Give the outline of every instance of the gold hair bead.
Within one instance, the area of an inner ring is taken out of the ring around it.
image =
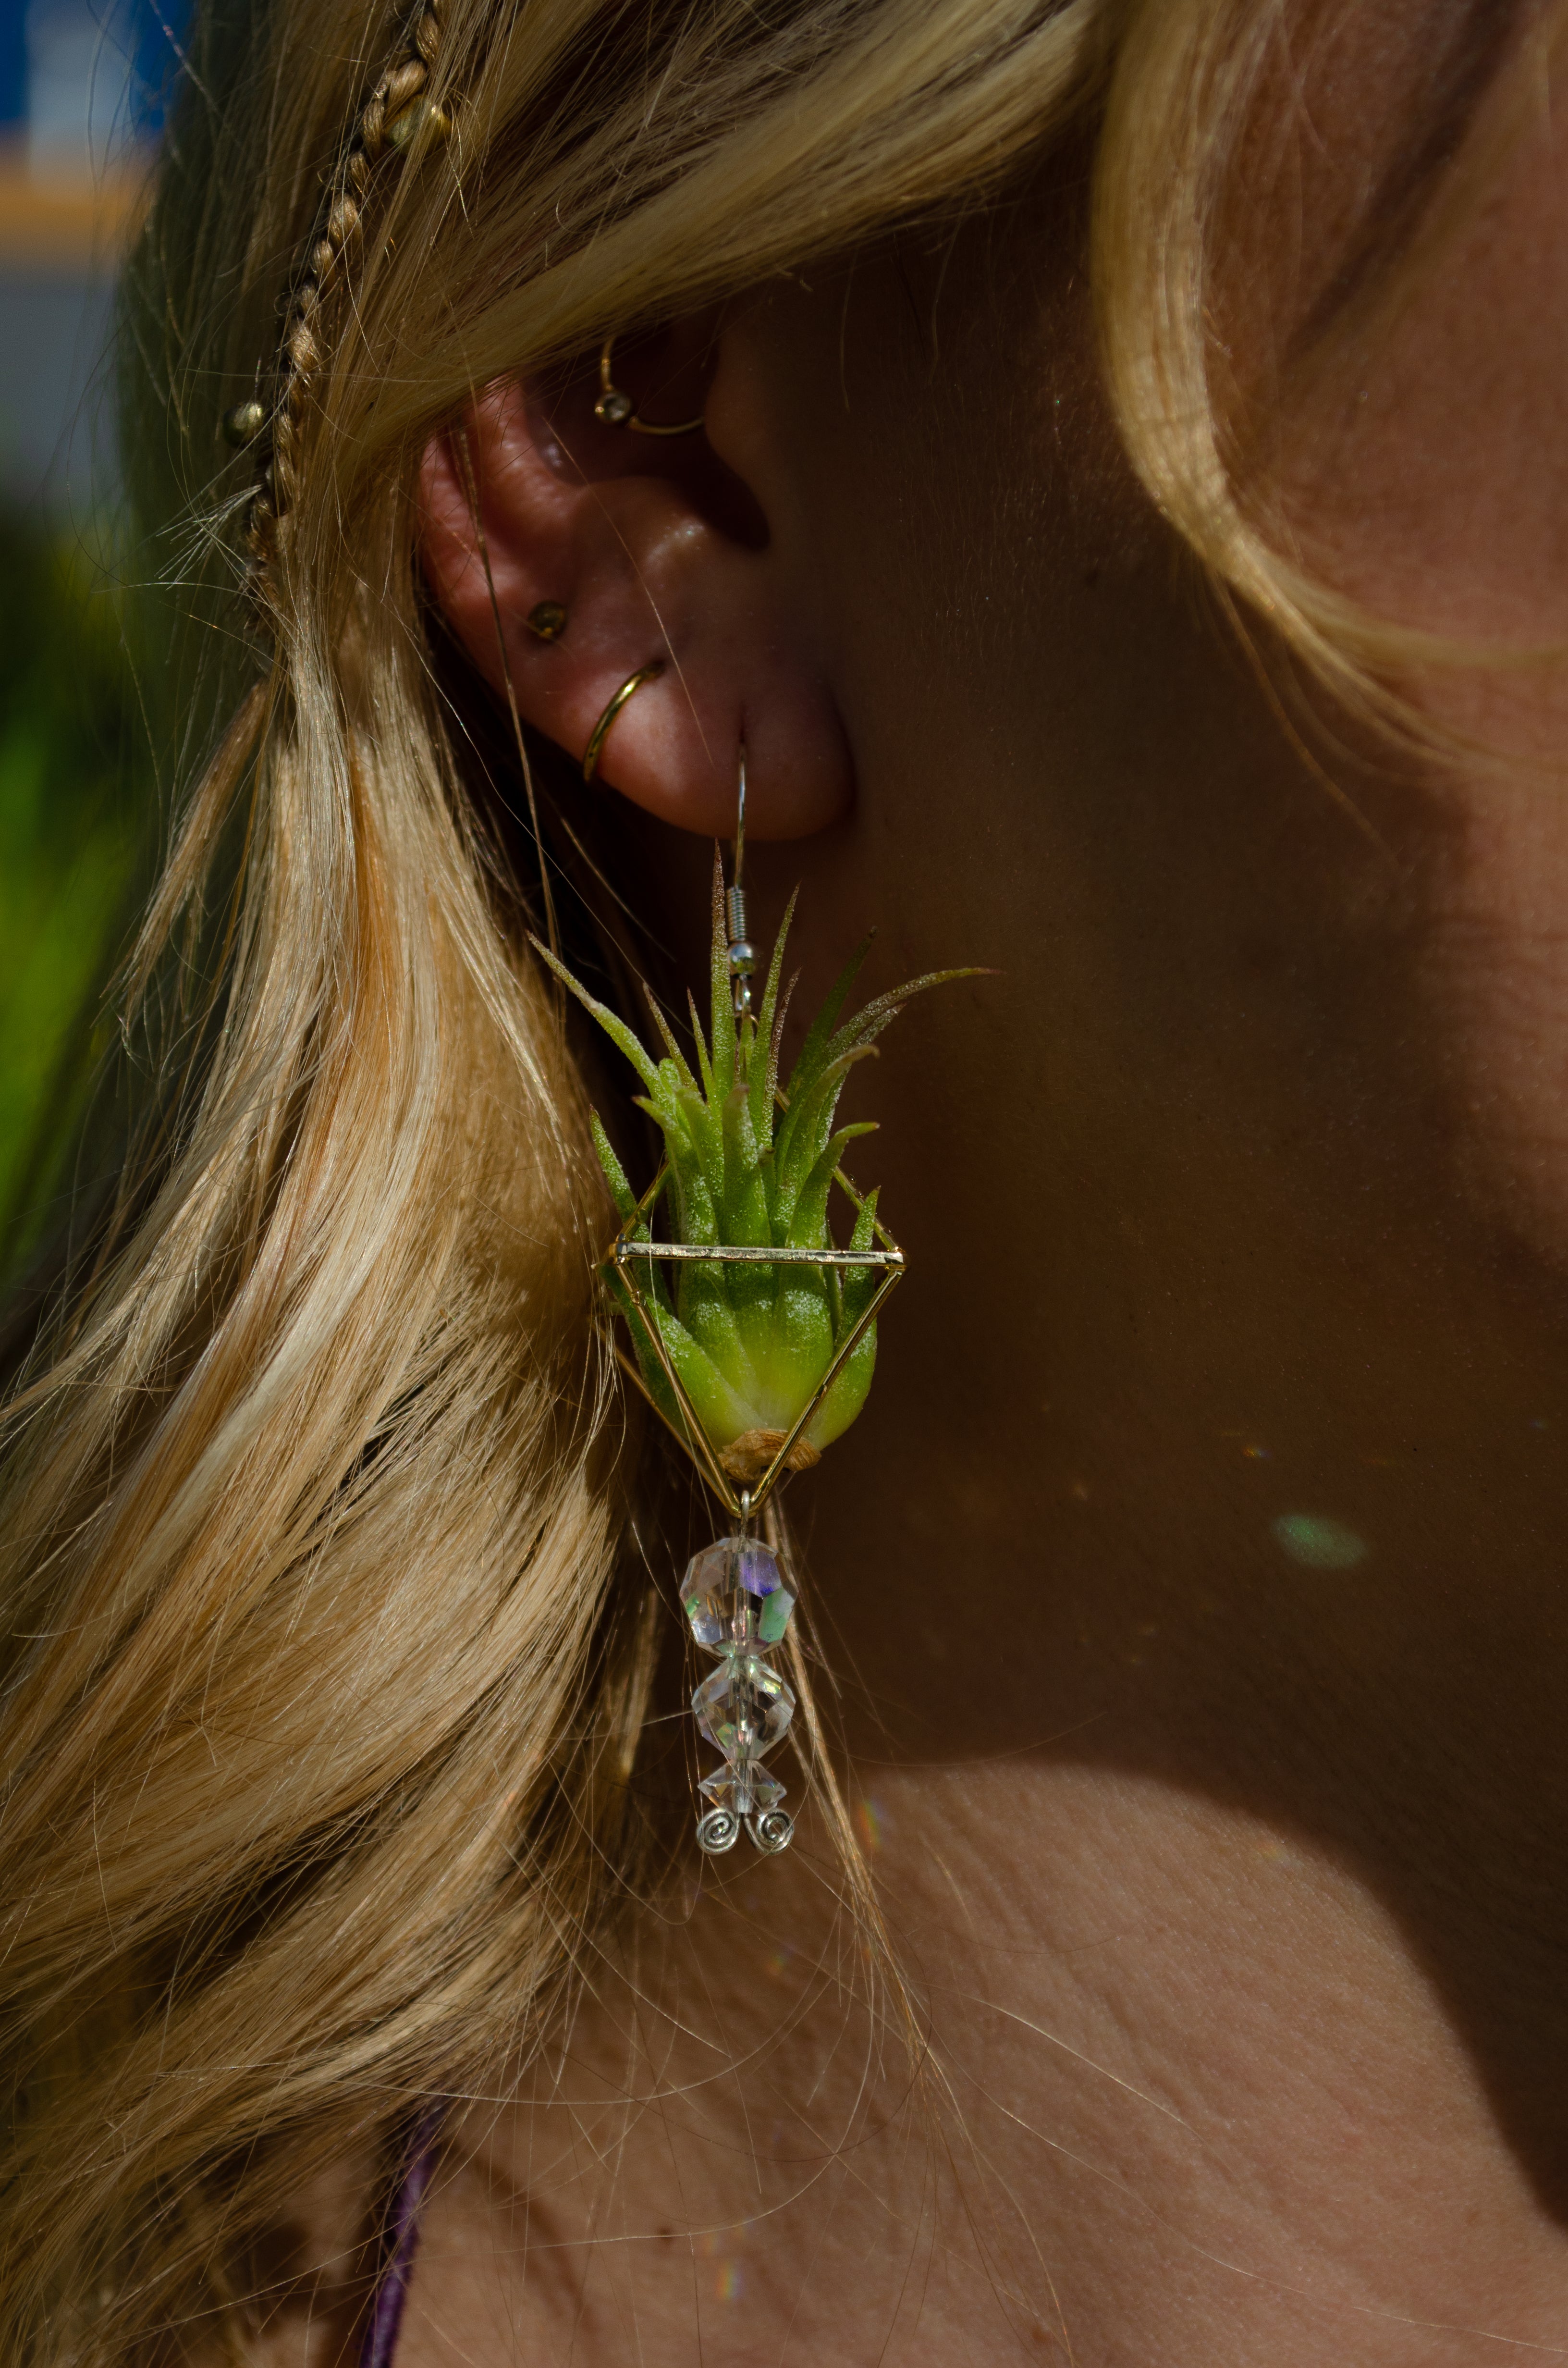
[[[410,165],[453,131],[453,118],[427,96],[428,81],[441,49],[445,0],[415,0],[400,38],[347,133],[324,186],[315,219],[297,262],[274,359],[275,400],[252,428],[249,406],[237,404],[223,424],[233,440],[256,444],[258,459],[244,536],[254,565],[245,572],[250,595],[262,611],[275,607],[273,575],[300,492],[301,429],[319,376],[333,368],[337,319],[347,282],[352,304],[355,256],[364,243],[373,164],[385,148],[404,152]]]
[[[608,704],[591,734],[583,759],[582,773],[585,783],[591,783],[596,776],[605,739],[622,709],[642,687],[662,676],[665,670],[663,659],[655,659],[631,676],[618,689]]]
[[[266,425],[267,414],[260,401],[253,397],[233,405],[223,414],[222,424],[223,437],[231,446],[241,449],[255,441]]]
[[[433,142],[444,140],[450,132],[450,119],[447,112],[425,95],[420,94],[385,126],[385,137],[391,146],[401,151],[411,146],[422,133]]]
[[[559,640],[565,631],[568,620],[568,611],[564,605],[556,601],[545,600],[535,605],[525,619],[528,631],[540,641],[549,643]]]

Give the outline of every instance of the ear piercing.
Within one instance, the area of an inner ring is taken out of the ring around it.
[[[631,397],[615,384],[610,369],[614,335],[605,338],[598,365],[601,392],[594,405],[594,416],[602,424],[655,437],[679,437],[696,432],[705,426],[701,415],[683,423],[662,425],[644,421],[639,416]]]
[[[589,738],[583,760],[582,774],[585,783],[591,783],[596,776],[605,739],[622,709],[642,687],[662,676],[665,669],[664,659],[654,659],[633,674],[618,689],[597,723]]]
[[[597,775],[603,746],[608,732],[623,708],[642,686],[662,677],[666,667],[664,659],[654,659],[637,670],[619,686],[599,717],[590,735],[582,762],[582,776],[585,783],[592,783]],[[565,632],[569,611],[561,601],[544,600],[532,607],[525,620],[528,631],[545,644],[554,643]]]

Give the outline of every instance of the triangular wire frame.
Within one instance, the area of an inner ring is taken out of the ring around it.
[[[606,1281],[612,1272],[621,1283],[631,1310],[615,1308],[634,1331],[639,1326],[668,1383],[681,1421],[674,1424],[649,1388],[635,1357],[614,1340],[617,1360],[667,1430],[687,1454],[702,1480],[733,1518],[745,1522],[759,1513],[788,1468],[788,1459],[848,1357],[906,1269],[904,1254],[879,1220],[872,1219],[879,1247],[858,1251],[671,1244],[647,1238],[649,1218],[670,1173],[666,1161],[603,1256],[597,1270]],[[822,1269],[881,1268],[883,1276],[865,1310],[836,1349],[816,1391],[785,1436],[755,1487],[736,1489],[671,1360],[645,1288],[653,1267],[661,1260],[722,1264],[813,1265]],[[834,1178],[858,1209],[863,1206],[862,1196],[840,1168]]]

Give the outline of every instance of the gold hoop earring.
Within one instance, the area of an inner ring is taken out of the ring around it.
[[[591,783],[596,777],[605,739],[621,711],[641,688],[662,676],[665,670],[665,660],[656,658],[634,673],[618,689],[594,727],[583,757],[582,774],[585,783]]]
[[[601,393],[594,405],[594,415],[602,424],[655,437],[680,437],[701,430],[705,423],[701,416],[682,423],[665,425],[646,422],[640,417],[631,396],[615,385],[611,371],[611,357],[614,339],[613,334],[605,339],[598,364]]]

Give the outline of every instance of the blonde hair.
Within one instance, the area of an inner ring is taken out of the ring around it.
[[[127,990],[158,1060],[125,1187],[15,1412],[10,1481],[4,2002],[14,2102],[0,2211],[0,2350],[14,2362],[118,2362],[202,2320],[244,2348],[229,2263],[311,2176],[544,2027],[579,1934],[613,1910],[626,1861],[625,1782],[647,1697],[647,1647],[613,1412],[591,1326],[586,1259],[603,1224],[579,1081],[471,804],[433,670],[413,556],[415,470],[427,436],[496,376],[544,367],[926,212],[982,202],[1074,119],[1100,110],[1092,250],[1108,391],[1128,451],[1150,495],[1210,570],[1345,689],[1387,644],[1271,543],[1235,474],[1205,320],[1210,254],[1286,0],[722,0],[629,10],[597,0],[454,0],[412,21],[368,0],[277,0],[199,12],[186,92],[130,278],[131,452],[146,512],[177,527],[199,662],[170,648],[167,729],[201,755]],[[267,571],[265,632],[252,631],[241,559],[251,494],[243,467],[213,479],[219,419],[273,351],[288,288],[299,383],[257,531]],[[447,112],[452,135],[388,153],[386,121],[415,92]],[[380,106],[349,222],[329,217],[366,105]]]

